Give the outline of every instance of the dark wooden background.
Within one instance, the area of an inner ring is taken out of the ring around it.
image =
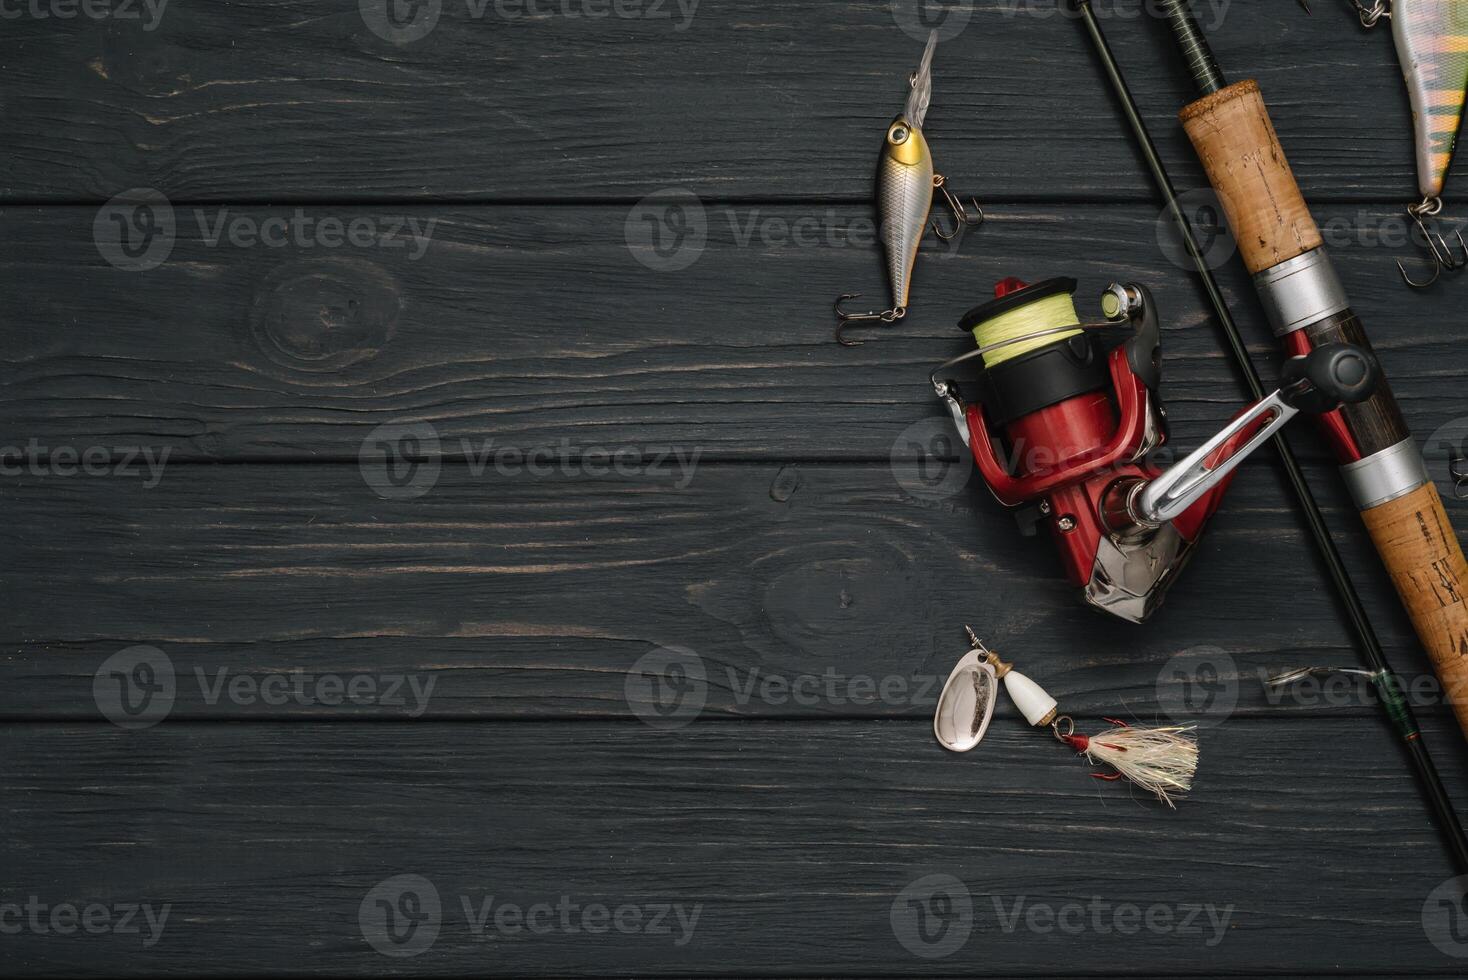
[[[1243,401],[1194,281],[1159,245],[1159,209],[1077,24],[1048,0],[951,5],[927,130],[939,167],[991,215],[959,248],[926,247],[907,321],[858,350],[831,344],[830,300],[840,291],[884,292],[880,260],[864,231],[876,146],[922,48],[903,4],[705,0],[694,9],[503,3],[480,16],[450,0],[428,36],[399,44],[376,34],[354,0],[171,0],[159,20],[11,17],[0,32],[2,444],[51,454],[3,477],[3,836],[0,903],[171,907],[163,935],[0,933],[0,969],[15,974],[118,973],[900,975],[1463,974],[1467,948],[1432,934],[1424,903],[1453,872],[1389,730],[1362,696],[1266,698],[1261,672],[1357,657],[1272,460],[1248,465],[1163,613],[1139,629],[1079,608],[1045,539],[1026,540],[977,483],[920,454],[944,425],[926,371],[965,346],[953,322],[1001,277],[1077,276],[1085,304],[1113,277],[1150,283],[1164,309],[1166,397],[1178,446],[1195,444]],[[1413,428],[1446,488],[1447,444],[1466,436],[1464,282],[1410,295],[1377,237],[1414,193],[1408,109],[1387,31],[1365,36],[1342,3],[1236,2],[1200,8],[1226,70],[1263,83],[1284,141]],[[1088,775],[1085,765],[1003,705],[981,750],[949,756],[931,738],[933,685],[963,652],[967,621],[1084,719],[1195,717],[1204,725],[1197,791],[1174,812]],[[1127,1],[1103,5],[1106,27],[1181,187],[1204,183],[1173,117],[1190,90],[1160,27]],[[461,907],[494,902],[702,906],[692,935],[471,934]],[[1292,433],[1397,668],[1419,680],[1427,665],[1313,434]],[[300,211],[311,220],[434,223],[429,248],[233,245],[201,234],[223,217],[256,225]],[[1093,902],[1229,911],[1225,932],[1007,929],[998,910]],[[437,942],[412,960],[379,955],[358,920],[373,886],[402,874],[429,879],[444,907]],[[162,723],[126,731],[103,717],[93,679],[111,657],[140,644],[158,648],[177,680]],[[434,683],[428,704],[283,702],[201,694],[199,675],[251,683],[276,675]],[[970,937],[945,958],[916,956],[892,923],[903,890],[932,874],[953,875],[971,895]],[[166,195],[177,224],[167,261],[144,272],[114,266],[95,231],[114,195],[139,188]],[[646,655],[673,646],[704,667],[706,705],[690,725],[658,729],[638,678]],[[426,494],[375,493],[361,449],[379,425],[425,424]],[[1468,753],[1445,710],[1421,688],[1427,738],[1459,806],[1468,811]],[[1233,261],[1219,271],[1266,377],[1278,363],[1246,279]],[[163,474],[66,475],[57,454],[94,449],[119,466],[136,452],[169,453]],[[563,448],[571,462],[543,475],[483,470],[473,454],[490,448]],[[785,698],[777,685],[811,675],[887,684],[888,696]],[[668,270],[646,232],[694,232]],[[698,461],[691,481],[654,464],[669,446]],[[626,473],[587,474],[584,462],[622,451]]]

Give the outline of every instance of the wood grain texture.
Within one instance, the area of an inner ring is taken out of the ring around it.
[[[77,971],[152,975],[197,967],[199,952],[235,971],[307,974],[681,975],[723,962],[743,974],[938,975],[1027,974],[1039,963],[1125,963],[1128,975],[1246,972],[1263,962],[1292,975],[1337,967],[1356,973],[1453,975],[1460,965],[1428,941],[1422,908],[1448,874],[1413,787],[1374,725],[1242,719],[1203,734],[1203,770],[1194,793],[1175,813],[1087,777],[1087,767],[1051,738],[1002,719],[973,756],[945,754],[923,722],[755,725],[721,722],[657,736],[636,723],[418,723],[387,726],[167,724],[140,734],[94,725],[7,726],[1,810],[8,857],[0,876],[0,901],[168,903],[172,911],[152,946],[139,935],[8,935],[0,950],[7,972],[40,975]],[[692,934],[575,934],[560,928],[476,937],[463,910],[561,901],[699,907]],[[437,891],[443,912],[436,941],[412,960],[381,956],[365,941],[358,910],[376,884],[402,874],[422,875]],[[932,873],[956,877],[973,903],[970,935],[949,955],[925,960],[899,943],[890,919],[906,887]],[[1172,908],[1178,931],[1161,932],[1087,911],[1084,924],[1029,928],[1028,909],[1096,902]],[[1190,906],[1212,906],[1227,925],[1181,930]],[[1460,798],[1465,788],[1461,752],[1444,773]],[[1367,833],[1392,842],[1390,847],[1360,847]]]
[[[185,718],[372,717],[631,718],[652,698],[634,676],[657,649],[691,650],[704,671],[703,709],[707,716],[925,718],[948,671],[967,647],[960,627],[968,622],[1073,710],[1141,719],[1353,712],[1374,724],[1370,689],[1351,684],[1267,695],[1262,677],[1289,667],[1359,660],[1274,471],[1246,466],[1157,620],[1142,629],[1084,608],[1064,581],[1050,540],[1022,538],[1010,516],[961,471],[921,483],[917,466],[706,465],[687,481],[677,472],[618,475],[494,473],[447,464],[411,499],[383,499],[355,466],[185,466],[167,469],[156,488],[128,478],[29,478],[4,485],[1,584],[11,601],[0,662],[0,713],[11,718],[99,718],[93,680],[106,660],[138,643],[156,646],[170,661],[177,678],[173,715]],[[1326,497],[1330,519],[1387,648],[1420,705],[1441,704],[1423,657],[1348,501]],[[317,695],[325,674],[365,679],[382,696],[394,682],[398,701],[328,702]],[[1328,489],[1331,470],[1310,474]],[[265,687],[288,683],[273,701]]]
[[[1235,413],[1244,397],[1161,212],[1147,206],[999,207],[952,252],[930,241],[918,260],[913,310],[900,326],[872,334],[866,347],[842,350],[832,340],[831,301],[842,291],[882,292],[885,283],[869,211],[858,206],[698,206],[707,235],[688,239],[693,264],[670,271],[641,264],[656,255],[626,231],[634,208],[424,207],[175,207],[176,240],[161,267],[136,273],[109,265],[93,240],[94,208],[5,208],[1,214],[0,290],[6,358],[0,365],[0,446],[149,446],[178,460],[353,460],[376,425],[407,421],[433,424],[443,454],[460,458],[482,446],[698,447],[709,458],[884,460],[911,424],[941,417],[926,374],[972,342],[954,324],[1004,277],[1077,276],[1081,308],[1093,311],[1101,289],[1115,277],[1145,282],[1155,291],[1164,324],[1163,392],[1178,445],[1196,445]],[[1383,228],[1407,226],[1383,207],[1322,212],[1334,254],[1413,430],[1422,438],[1464,415],[1460,400],[1443,397],[1468,338],[1455,293],[1447,287],[1406,301],[1391,262],[1402,250],[1380,246]],[[299,215],[304,227],[366,221],[399,247],[234,246],[223,227],[262,228]],[[1275,376],[1278,353],[1248,281],[1222,238],[1209,251],[1267,380]],[[416,261],[410,225],[433,233]],[[1300,433],[1296,444],[1323,459],[1311,433]],[[1428,450],[1445,467],[1445,445]]]
[[[154,187],[179,200],[252,201],[367,199],[634,199],[666,187],[687,187],[709,198],[867,199],[882,130],[901,105],[927,30],[916,25],[916,4],[816,2],[774,7],[756,0],[697,3],[689,19],[675,0],[624,4],[641,16],[605,16],[609,4],[528,0],[443,0],[402,9],[441,12],[431,34],[401,45],[373,34],[355,2],[336,0],[245,0],[228,4],[171,2],[154,29],[122,19],[7,19],[0,54],[7,68],[6,98],[0,104],[0,197],[11,200],[102,201],[130,187]],[[1056,0],[978,0],[953,5],[944,30],[963,27],[936,56],[934,103],[926,127],[940,171],[983,200],[1152,198],[1078,24]],[[1310,199],[1415,200],[1409,102],[1386,36],[1363,37],[1349,16],[1308,16],[1283,4],[1212,4],[1202,17],[1221,62],[1233,72],[1266,81],[1275,115]],[[1163,47],[1166,27],[1142,20],[1139,4],[1125,0],[1100,12],[1181,187],[1202,187],[1203,178],[1173,114],[1194,91],[1182,67]],[[1371,92],[1371,113],[1339,92]]]
[[[955,190],[981,198],[990,221],[956,247],[923,249],[909,318],[859,350],[832,344],[831,299],[885,289],[869,208],[876,145],[922,48],[913,4],[534,0],[403,2],[396,14],[439,18],[416,42],[373,33],[374,0],[171,1],[160,20],[7,17],[0,32],[0,509],[0,728],[0,974],[933,976],[1462,975],[1446,911],[1429,904],[1449,865],[1371,692],[1346,684],[1267,696],[1259,677],[1286,666],[1358,662],[1271,463],[1247,465],[1162,614],[1141,630],[1076,604],[1045,538],[1027,540],[961,468],[926,372],[968,343],[952,324],[1002,277],[1077,276],[1084,308],[1112,278],[1149,283],[1164,308],[1164,390],[1177,448],[1192,447],[1237,410],[1242,396],[1077,25],[1051,0],[949,4],[926,135]],[[1221,62],[1262,80],[1300,181],[1436,477],[1468,434],[1457,386],[1468,329],[1451,286],[1407,299],[1389,261],[1409,251],[1399,205],[1415,196],[1408,107],[1389,40],[1282,3],[1199,7]],[[953,757],[932,742],[931,699],[959,653],[967,621],[1082,718],[1187,719],[1202,725],[1203,767],[1195,795],[1174,814],[1105,782],[1004,703],[980,752]],[[1407,678],[1450,792],[1468,806],[1468,752],[1426,677],[1427,663],[1320,445],[1294,433],[1390,657]],[[1211,226],[1215,201],[1174,111],[1193,89],[1133,0],[1101,12],[1191,213]],[[699,909],[694,932],[510,932],[477,939],[464,910],[560,901]],[[433,883],[444,913],[433,948],[410,960],[379,955],[360,924],[379,884],[407,873]],[[954,876],[975,911],[969,935],[947,957],[903,946],[892,920],[915,923],[902,891],[931,873]],[[162,934],[8,929],[30,896],[49,905],[170,908]],[[1102,902],[1181,917],[1206,904],[1229,919],[1183,931],[1043,928],[1043,913]],[[1209,253],[1268,378],[1278,357],[1242,266],[1208,235]],[[150,210],[111,197],[153,188]]]

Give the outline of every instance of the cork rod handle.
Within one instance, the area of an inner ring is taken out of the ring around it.
[[[1244,260],[1252,275],[1324,244],[1296,182],[1255,81],[1248,80],[1227,87],[1186,107],[1179,115],[1225,211]]]
[[[1407,495],[1362,512],[1362,517],[1420,638],[1429,655],[1462,729],[1468,735],[1468,603],[1464,597],[1468,584],[1468,561],[1449,522],[1436,486],[1430,482]]]

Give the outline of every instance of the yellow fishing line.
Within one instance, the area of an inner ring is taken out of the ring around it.
[[[980,323],[972,331],[978,346],[983,347],[1043,330],[1079,323],[1079,318],[1071,295],[1062,293],[1039,299]],[[1079,335],[1082,331],[1078,330],[1050,335],[1012,344],[983,355],[986,368],[991,368],[1000,363],[1044,346]]]

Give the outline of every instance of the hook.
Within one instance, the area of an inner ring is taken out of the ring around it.
[[[949,241],[963,233],[972,220],[968,214],[965,204],[947,188],[947,178],[936,173],[933,178],[933,187],[942,194],[945,202],[953,216],[955,224],[953,232],[945,235],[941,229],[937,220],[933,220],[932,227],[935,235],[943,241]],[[979,215],[973,227],[981,226],[987,217],[976,199],[971,198],[971,203]]]
[[[1268,688],[1276,688],[1286,687],[1300,680],[1308,678],[1326,678],[1335,674],[1358,676],[1374,680],[1381,672],[1352,667],[1315,666],[1293,669],[1264,679],[1264,686]]]
[[[1443,267],[1440,262],[1434,262],[1432,277],[1425,282],[1413,281],[1402,262],[1398,259],[1397,266],[1404,282],[1408,286],[1415,289],[1425,289],[1435,284],[1442,274]]]
[[[1443,205],[1440,198],[1428,197],[1421,202],[1408,208],[1407,213],[1422,234],[1433,269],[1433,275],[1425,283],[1412,280],[1401,260],[1396,263],[1405,283],[1412,288],[1422,289],[1433,285],[1440,277],[1444,270],[1455,271],[1468,266],[1468,242],[1464,238],[1460,229],[1454,232],[1463,250],[1463,257],[1459,258],[1441,233],[1433,230],[1427,221],[1440,213]]]
[[[847,300],[859,298],[861,294],[841,294],[833,305],[838,323],[835,333],[836,340],[843,346],[861,346],[863,341],[848,341],[843,336],[843,332],[853,323],[868,321],[879,321],[889,325],[903,318],[906,314],[906,309],[900,306],[886,311],[872,311],[861,313],[845,312],[841,307],[841,303]]]

